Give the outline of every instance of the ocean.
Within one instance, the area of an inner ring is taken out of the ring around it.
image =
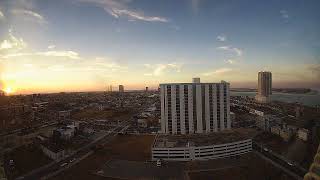
[[[273,92],[273,94],[271,96],[271,100],[281,101],[284,102],[293,103],[297,102],[307,106],[313,106],[320,105],[320,97],[319,90],[317,94],[297,94],[281,93]],[[254,97],[256,94],[256,92],[237,92],[231,91],[231,96],[245,96]]]

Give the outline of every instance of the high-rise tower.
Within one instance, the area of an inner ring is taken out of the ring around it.
[[[119,92],[124,92],[124,86],[123,85],[119,85]]]
[[[271,72],[267,72],[263,71],[258,73],[258,86],[257,90],[258,90],[256,97],[255,97],[257,101],[262,103],[266,103],[270,101],[270,96],[272,93],[272,76]]]
[[[162,133],[173,134],[182,134],[203,133],[216,132],[222,130],[231,128],[230,111],[230,102],[229,83],[223,81],[220,83],[200,83],[200,78],[193,79],[193,83],[180,83],[160,84],[161,104],[161,129]]]

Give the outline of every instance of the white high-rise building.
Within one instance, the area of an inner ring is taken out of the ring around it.
[[[269,102],[270,101],[270,97],[269,97],[272,93],[272,76],[271,72],[267,72],[263,71],[258,73],[258,89],[257,87],[258,92],[255,98],[258,102],[265,103]]]
[[[193,83],[180,83],[160,84],[161,104],[161,132],[169,134],[181,134],[204,133],[215,132],[231,128],[230,111],[230,102],[229,83],[222,81],[219,83],[200,83],[200,78],[193,80]]]

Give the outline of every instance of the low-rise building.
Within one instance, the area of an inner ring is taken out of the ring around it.
[[[71,110],[63,110],[65,111],[60,111],[58,112],[58,116],[59,120],[65,120],[69,118],[70,118]]]
[[[276,125],[270,128],[271,133],[275,134],[281,137],[284,141],[288,142],[293,136],[296,132],[297,128],[295,126],[285,125],[282,126]]]
[[[137,123],[139,127],[143,127],[146,128],[148,126],[147,119],[137,119]]]
[[[41,148],[44,154],[48,156],[50,158],[56,161],[58,161],[63,158],[65,157],[65,150],[57,145],[56,144],[44,143],[40,145]]]
[[[309,131],[309,130],[302,128],[298,130],[297,137],[302,140],[304,141],[308,141]]]

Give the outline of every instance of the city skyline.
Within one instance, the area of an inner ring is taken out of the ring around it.
[[[117,86],[122,83],[128,90],[137,89],[143,89],[147,86],[153,89],[157,89],[159,84],[165,82],[189,82],[192,77],[201,77],[202,82],[219,82],[223,80],[230,82],[231,87],[257,87],[257,72],[262,71],[271,71],[273,75],[273,87],[295,87],[320,88],[320,43],[320,25],[318,21],[320,14],[317,9],[320,5],[319,1],[269,1],[265,3],[245,0],[239,1],[211,1],[199,0],[169,1],[125,0],[60,0],[54,1],[40,0],[5,0],[0,2],[0,88],[16,94],[39,92],[82,91],[104,91],[108,85]]]

